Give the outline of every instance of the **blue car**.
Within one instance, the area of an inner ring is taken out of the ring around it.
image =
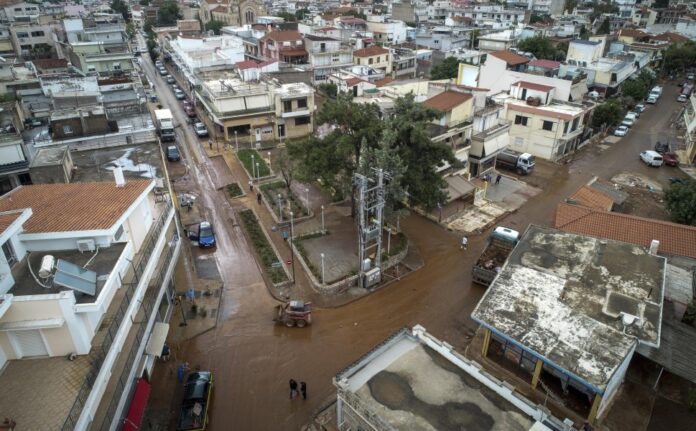
[[[198,243],[201,248],[205,248],[214,247],[216,243],[215,237],[212,225],[208,222],[201,222],[199,225]]]

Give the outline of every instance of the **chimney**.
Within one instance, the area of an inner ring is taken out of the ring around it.
[[[117,188],[122,188],[124,187],[126,183],[122,168],[119,164],[114,169],[114,177],[116,184]]]
[[[660,242],[657,240],[652,240],[650,244],[649,251],[650,254],[653,255],[657,255],[658,250]]]

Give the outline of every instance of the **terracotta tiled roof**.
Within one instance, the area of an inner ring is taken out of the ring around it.
[[[219,13],[227,13],[228,11],[226,5],[219,5],[215,7],[211,9],[210,8],[210,12]]]
[[[528,65],[530,66],[546,68],[551,69],[555,69],[561,66],[561,62],[544,59],[537,59],[539,60],[534,60],[530,61]]]
[[[378,80],[374,81],[375,84],[378,88],[386,85],[394,81],[394,78],[390,77],[385,77],[385,78]]]
[[[0,214],[0,234],[1,234],[18,218],[21,214],[20,210],[16,212],[8,213],[4,213]]]
[[[65,68],[67,67],[68,61],[64,59],[54,58],[48,58],[46,59],[40,59],[32,60],[32,63],[39,69],[46,69]]]
[[[523,88],[535,90],[539,91],[548,92],[554,89],[555,87],[530,82],[526,81],[519,81],[515,83],[514,82],[513,86],[517,86]]]
[[[623,36],[630,37],[636,39],[640,39],[648,36],[648,34],[647,34],[642,31],[634,29],[620,29],[619,32],[619,36]]]
[[[301,34],[297,31],[287,30],[289,31],[272,31],[268,33],[261,38],[262,41],[273,40],[277,42],[281,42],[302,40]]]
[[[554,222],[554,227],[568,232],[616,240],[648,247],[653,239],[660,241],[658,252],[674,255],[696,258],[696,227],[649,219],[623,214],[598,210],[581,206],[561,203],[557,207]]]
[[[354,57],[368,57],[385,54],[389,54],[389,50],[378,46],[371,46],[371,47],[359,49],[354,51],[353,54]]]
[[[200,21],[196,20],[177,20],[177,26],[179,31],[199,31],[201,30]]]
[[[352,87],[362,82],[368,82],[364,80],[356,77],[355,77],[345,80],[345,82],[348,87]]]
[[[106,182],[28,185],[19,187],[0,197],[0,211],[6,211],[27,208],[32,208],[33,215],[24,224],[25,232],[30,233],[57,232],[107,229],[112,227],[137,198],[154,183],[150,181],[127,181],[124,187],[117,187],[113,181]]]
[[[430,98],[423,102],[423,105],[443,112],[447,112],[474,97],[470,94],[463,93],[452,91],[446,91]]]
[[[606,194],[594,188],[587,186],[583,186],[570,196],[568,200],[572,203],[599,210],[610,211],[612,209],[614,202],[612,198]]]
[[[511,51],[493,51],[488,54],[505,61],[509,65],[514,66],[528,63],[530,61],[527,57],[523,56]]]
[[[248,61],[244,61],[236,63],[235,66],[237,69],[244,70],[253,68],[257,68],[260,66],[259,65],[256,61],[252,60],[246,60]]]
[[[131,5],[131,10],[136,11],[141,11],[142,9],[142,5],[138,4],[134,5]]]
[[[654,40],[663,41],[667,41],[673,43],[683,43],[689,41],[688,38],[676,33],[666,32],[652,38]]]
[[[219,4],[225,4],[225,6],[228,2],[224,0],[205,0],[206,3],[210,5]]]

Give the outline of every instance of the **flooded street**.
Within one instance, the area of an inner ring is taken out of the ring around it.
[[[312,325],[304,329],[275,326],[272,321],[275,301],[269,293],[240,226],[235,211],[219,188],[233,180],[223,158],[207,158],[178,101],[154,69],[149,57],[143,56],[143,66],[148,76],[155,84],[161,105],[172,110],[176,120],[178,141],[188,165],[188,174],[175,183],[178,188],[195,194],[206,218],[214,224],[217,238],[216,261],[223,283],[223,293],[216,328],[184,344],[181,357],[193,366],[215,372],[214,402],[210,413],[211,429],[280,430],[297,430],[334,397],[332,377],[401,327],[421,324],[436,337],[463,351],[476,328],[469,315],[485,290],[471,283],[471,269],[485,242],[485,234],[469,237],[469,250],[459,251],[460,237],[417,215],[411,215],[402,222],[402,227],[423,258],[425,267],[370,295],[337,309],[320,309],[314,313]],[[681,175],[675,168],[650,169],[639,161],[638,152],[650,148],[657,136],[664,136],[676,105],[676,87],[668,86],[660,105],[648,108],[626,138],[601,152],[598,148],[584,149],[571,164],[561,166],[544,163],[528,180],[544,190],[519,210],[497,223],[524,231],[529,223],[550,225],[556,204],[594,176],[606,179],[625,170],[651,175],[664,184],[669,176]],[[308,397],[307,401],[287,399],[289,378],[307,382]],[[234,178],[245,185],[247,178]]]

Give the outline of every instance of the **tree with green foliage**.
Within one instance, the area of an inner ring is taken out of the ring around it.
[[[609,34],[611,30],[609,18],[605,18],[604,20],[598,29],[596,33],[598,35],[600,35]]]
[[[207,31],[211,30],[213,31],[215,35],[219,35],[221,29],[224,25],[224,23],[220,21],[216,20],[212,20],[205,24],[205,30]]]
[[[590,18],[593,22],[595,19],[603,14],[615,14],[619,12],[618,6],[614,3],[610,1],[600,1],[602,0],[593,2],[592,7],[592,11],[590,14]]]
[[[150,0],[139,0],[139,4],[143,6],[149,6],[150,4]]]
[[[613,99],[606,102],[595,107],[592,119],[592,123],[594,127],[601,127],[604,125],[610,127],[618,123],[622,120],[624,111],[622,106],[618,100]]]
[[[300,141],[287,144],[289,155],[298,162],[298,177],[307,180],[317,180],[338,199],[352,195],[352,177],[357,168],[365,144],[375,146],[381,135],[382,127],[378,107],[373,104],[363,104],[355,103],[350,95],[341,93],[334,99],[327,99],[316,117],[316,124],[331,126],[333,131],[321,139],[313,137]]]
[[[369,177],[374,177],[376,169],[381,169],[389,175],[385,178],[385,205],[383,209],[383,213],[385,221],[390,222],[394,222],[400,206],[406,195],[403,186],[403,179],[406,169],[398,153],[394,150],[396,135],[394,130],[387,126],[377,146],[371,147],[363,143],[365,150],[362,155],[359,165],[358,172]]]
[[[154,24],[151,19],[150,21],[149,19],[145,21],[143,25],[143,30],[146,34],[149,38],[151,34],[153,38],[154,37],[153,28]]]
[[[318,85],[318,89],[322,92],[328,97],[334,99],[337,97],[338,89],[336,85],[337,84],[332,83],[328,82],[330,83],[323,83]]]
[[[692,66],[696,61],[696,43],[690,41],[682,44],[672,44],[664,51],[663,71],[669,74],[674,73],[683,73],[687,68]]]
[[[538,36],[525,39],[519,42],[517,46],[518,50],[532,53],[537,59],[561,60],[565,58],[566,52],[558,50],[548,38]]]
[[[282,11],[275,14],[275,15],[282,18],[287,22],[294,22],[298,21],[296,15],[285,11]]]
[[[158,46],[156,42],[153,38],[148,38],[146,41],[148,52],[152,60],[156,60],[158,56],[158,54],[157,50]]]
[[[126,33],[128,37],[128,38],[132,39],[135,36],[136,32],[135,24],[132,22],[128,22],[126,26]]]
[[[578,0],[565,0],[564,12],[565,11],[567,11],[572,14],[574,10],[578,5]]]
[[[305,19],[305,17],[309,16],[311,14],[310,13],[309,9],[305,8],[301,8],[295,12],[295,16],[298,21],[301,21]]]
[[[298,171],[297,163],[294,159],[289,156],[287,148],[280,148],[277,157],[275,164],[278,168],[288,191],[290,190],[293,181],[296,175],[297,169]]]
[[[386,124],[385,130],[392,131],[386,136],[392,136],[392,146],[396,149],[400,159],[406,167],[402,182],[402,186],[408,194],[408,204],[420,206],[428,210],[435,208],[438,204],[443,204],[447,201],[446,183],[435,169],[446,162],[454,166],[459,165],[451,148],[442,142],[433,142],[427,132],[427,124],[440,116],[439,112],[416,102],[413,93],[395,100],[392,117]]]
[[[158,14],[158,26],[171,26],[175,25],[177,20],[181,18],[180,12],[178,4],[175,0],[165,0],[159,9]]]
[[[580,29],[579,38],[584,40],[588,40],[591,35],[591,34],[583,24]]]
[[[650,71],[643,69],[636,78],[625,81],[622,86],[622,91],[624,95],[629,97],[636,101],[644,100],[655,83],[655,76]]]
[[[459,60],[455,57],[447,57],[444,61],[437,65],[432,68],[430,75],[431,75],[431,79],[436,80],[456,78],[458,74],[459,64]]]
[[[668,211],[670,212],[671,217],[674,222],[689,225],[696,225],[696,181],[689,181],[685,183],[676,183],[667,188],[664,192],[664,197]]]
[[[116,13],[120,13],[125,21],[129,19],[129,7],[127,3],[125,1],[121,0],[113,0],[110,4],[110,9]]]

